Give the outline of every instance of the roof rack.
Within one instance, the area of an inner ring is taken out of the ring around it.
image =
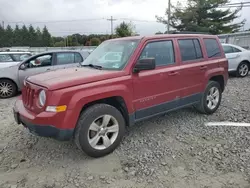
[[[186,31],[170,31],[170,34],[206,34],[211,35],[211,33],[204,32],[200,32]]]

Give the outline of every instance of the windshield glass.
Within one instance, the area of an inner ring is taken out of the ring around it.
[[[90,64],[100,66],[103,68],[101,69],[119,70],[123,69],[127,63],[127,62],[137,46],[139,42],[138,38],[137,40],[122,40],[106,41],[99,45],[86,59],[82,64],[83,65],[88,65]]]

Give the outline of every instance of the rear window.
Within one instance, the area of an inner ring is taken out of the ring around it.
[[[197,39],[179,39],[178,42],[181,53],[182,62],[183,61],[188,61],[195,60],[203,58],[202,52],[199,40]]]
[[[221,55],[221,51],[218,43],[216,39],[204,39],[204,41],[208,57],[209,58],[220,57]]]

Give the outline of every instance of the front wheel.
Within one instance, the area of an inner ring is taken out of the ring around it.
[[[219,83],[214,81],[209,81],[209,82],[205,90],[205,91],[202,96],[200,101],[195,107],[198,111],[204,114],[213,114],[218,108],[221,102],[222,95],[222,91]]]
[[[125,121],[120,111],[114,107],[107,104],[96,104],[88,108],[80,115],[75,132],[75,142],[79,149],[80,149],[88,155],[92,157],[101,157],[106,155],[112,152],[117,148],[121,141],[123,137],[125,130]]]
[[[13,81],[6,79],[0,79],[0,98],[3,99],[9,98],[15,96],[17,93],[17,89],[16,85]]]

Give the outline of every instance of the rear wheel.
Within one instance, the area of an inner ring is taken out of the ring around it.
[[[15,96],[17,93],[17,89],[16,85],[13,81],[6,79],[0,79],[0,97],[1,99],[8,98]]]
[[[203,94],[199,103],[200,104],[195,105],[195,108],[200,112],[206,114],[211,114],[215,112],[218,108],[221,102],[222,92],[221,88],[219,83],[214,81],[209,81],[209,82],[206,88],[204,93]]]
[[[246,62],[241,62],[238,67],[236,73],[238,77],[244,77],[248,75],[249,69],[249,64]]]
[[[106,155],[112,152],[117,148],[121,141],[125,131],[125,121],[120,111],[114,107],[106,104],[97,104],[92,106],[87,109],[80,115],[75,132],[75,142],[79,149],[80,149],[88,155],[92,157],[101,157]]]

